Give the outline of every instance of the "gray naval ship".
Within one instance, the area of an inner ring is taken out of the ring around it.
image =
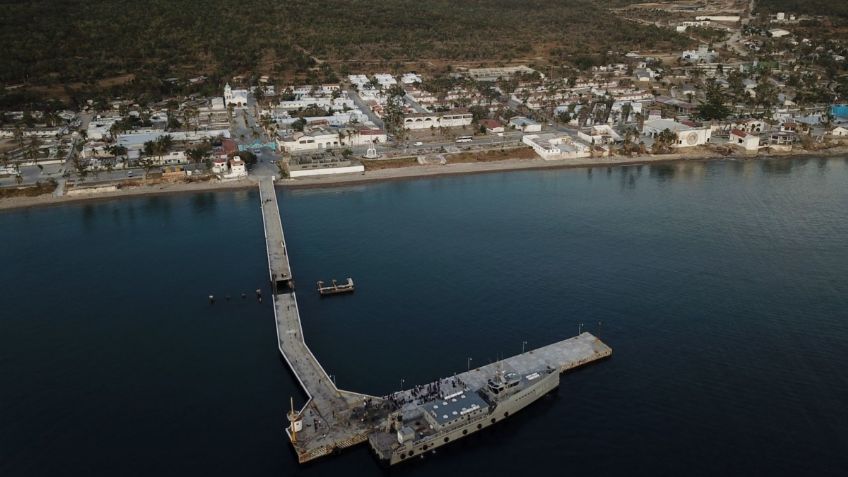
[[[390,413],[384,427],[369,436],[369,443],[379,459],[390,465],[394,465],[426,453],[495,424],[509,417],[558,387],[560,380],[559,372],[547,366],[524,375],[508,370],[499,365],[494,375],[489,378],[484,386],[474,389],[468,387],[457,377],[421,387],[411,396],[397,403],[397,410]]]

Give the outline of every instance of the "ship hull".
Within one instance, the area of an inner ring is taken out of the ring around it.
[[[390,465],[394,465],[434,450],[485,429],[513,415],[558,387],[560,377],[558,372],[551,372],[532,386],[517,393],[506,400],[498,403],[493,411],[471,420],[461,425],[439,434],[433,438],[402,445],[395,449],[388,455],[381,455],[378,451],[378,457],[385,461]]]

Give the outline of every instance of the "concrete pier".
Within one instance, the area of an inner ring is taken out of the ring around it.
[[[392,404],[378,397],[338,389],[306,344],[304,339],[273,180],[265,177],[259,183],[261,204],[266,243],[279,350],[309,399],[301,408],[295,410],[291,417],[303,426],[295,432],[288,426],[286,431],[300,462],[304,463],[354,445],[367,441],[369,434],[384,426],[386,418],[392,410]],[[530,371],[546,365],[563,372],[612,355],[612,349],[589,333],[583,333],[578,336],[502,360],[502,364],[518,372]],[[473,387],[484,384],[497,365],[489,364],[444,380],[445,385],[453,385],[458,377],[465,385]],[[413,399],[411,391],[407,390],[392,395],[396,399]]]
[[[336,450],[366,441],[371,427],[353,416],[354,408],[362,408],[365,399],[370,398],[376,404],[379,398],[338,390],[306,344],[304,340],[278,206],[273,181],[269,178],[261,180],[259,185],[262,211],[271,282],[275,291],[272,295],[279,348],[285,360],[307,395],[309,401],[297,412],[303,423],[302,431],[294,435],[286,429],[301,463],[329,454]]]

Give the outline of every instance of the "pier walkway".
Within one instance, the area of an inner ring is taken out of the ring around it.
[[[263,178],[259,184],[262,211],[271,282],[274,289],[273,300],[279,348],[285,360],[307,395],[308,401],[298,413],[303,422],[303,429],[294,436],[287,430],[300,462],[305,462],[330,453],[336,450],[366,441],[371,428],[363,416],[353,415],[356,408],[362,408],[365,399],[371,398],[372,402],[378,402],[378,398],[337,389],[304,341],[291,273],[273,180]]]
[[[266,243],[279,350],[308,397],[307,401],[295,414],[294,418],[302,424],[302,428],[295,433],[287,426],[286,431],[298,457],[299,462],[303,463],[368,440],[369,434],[386,426],[386,420],[395,405],[382,398],[338,389],[305,343],[274,185],[272,178],[262,178],[259,183],[261,205]],[[501,365],[506,369],[526,374],[545,365],[564,372],[612,355],[612,349],[588,332],[578,336],[502,360]],[[493,363],[441,380],[443,386],[481,387],[492,376],[498,364]],[[415,401],[413,390],[404,390],[392,395],[392,402],[407,402],[410,406]]]

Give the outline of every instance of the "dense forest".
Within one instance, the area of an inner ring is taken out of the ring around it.
[[[436,64],[447,62],[479,63],[518,60],[554,59],[563,62],[604,54],[609,50],[647,49],[685,45],[689,40],[675,33],[627,22],[613,16],[592,0],[386,0],[379,2],[359,0],[144,0],[2,0],[0,68],[0,84],[9,85],[25,83],[30,91],[67,96],[77,90],[131,85],[135,90],[162,89],[162,79],[205,75],[217,86],[221,79],[237,74],[269,74],[281,78],[331,75],[331,67],[315,68],[323,60],[343,74],[349,66],[410,62]]]

